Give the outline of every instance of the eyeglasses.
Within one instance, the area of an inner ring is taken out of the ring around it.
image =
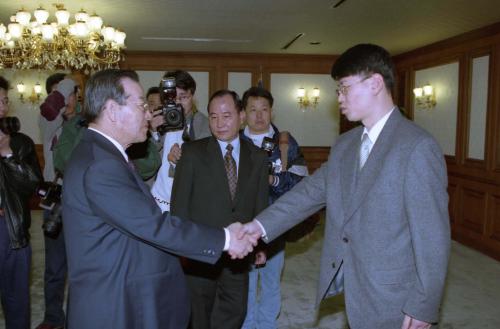
[[[338,98],[341,95],[346,96],[348,92],[349,88],[370,78],[371,78],[371,74],[370,76],[367,76],[349,85],[339,85],[338,89],[336,89],[336,92]]]
[[[143,101],[141,101],[137,103],[135,102],[129,102],[139,108],[145,112],[150,112],[150,107],[148,103]],[[126,99],[129,99],[130,97],[131,96],[127,96]]]
[[[193,95],[184,95],[176,97],[176,101],[179,102],[185,102],[189,100],[192,96]]]

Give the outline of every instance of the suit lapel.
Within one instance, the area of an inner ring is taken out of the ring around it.
[[[251,153],[250,149],[246,143],[240,138],[240,149],[238,175],[238,179],[237,186],[234,203],[236,203],[240,197],[242,191],[246,189],[249,181],[248,179],[251,173],[252,160]]]
[[[377,140],[371,151],[369,156],[362,170],[358,172],[357,157],[356,158],[355,173],[357,172],[357,175],[355,186],[350,204],[346,211],[346,222],[351,218],[354,213],[360,206],[380,174],[382,168],[387,154],[393,145],[394,133],[401,119],[401,115],[398,109],[396,108],[388,119]],[[355,151],[357,155],[359,148],[361,136],[359,136],[358,146]]]
[[[222,190],[226,197],[229,203],[231,203],[231,197],[230,193],[228,180],[223,157],[218,141],[214,137],[210,137],[210,139],[207,145],[207,157],[206,157],[210,172],[213,176],[215,181],[222,182]]]
[[[341,171],[340,175],[341,179],[341,185],[343,208],[347,210],[350,206],[355,188],[356,180],[357,178],[358,158],[362,129],[363,128],[359,129],[359,133],[355,133],[349,145],[348,145],[345,157],[341,165]]]
[[[98,133],[88,128],[84,133],[83,139],[93,142],[99,145],[99,147],[105,150],[118,159],[127,167],[127,169],[131,171],[137,183],[145,195],[151,196],[149,189],[135,169],[132,169],[126,161],[122,154],[116,147],[113,143]]]

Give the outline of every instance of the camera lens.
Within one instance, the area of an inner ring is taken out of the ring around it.
[[[182,119],[182,116],[181,116],[179,111],[173,110],[172,110],[167,113],[166,118],[167,124],[171,126],[177,126],[181,123]]]
[[[9,135],[13,133],[18,132],[20,129],[20,122],[18,118],[16,117],[3,117],[5,118],[0,118],[0,130],[5,134]]]

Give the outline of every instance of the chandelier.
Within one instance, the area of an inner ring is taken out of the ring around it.
[[[103,26],[103,19],[95,14],[89,15],[82,9],[74,15],[74,24],[69,22],[70,14],[62,4],[54,4],[56,9],[54,22],[48,22],[49,12],[41,7],[34,11],[33,15],[23,8],[10,18],[11,22],[6,26],[0,23],[0,68],[10,67],[18,69],[40,69],[53,70],[60,66],[66,69],[99,69],[107,67],[117,67],[119,62],[123,57],[122,51],[125,47],[124,42],[126,37],[125,33],[110,26]]]

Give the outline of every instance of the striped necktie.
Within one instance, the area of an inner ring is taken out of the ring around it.
[[[232,155],[233,146],[229,143],[226,147],[226,153],[224,157],[224,162],[228,180],[229,188],[231,196],[231,199],[234,200],[237,184],[237,170],[236,163]]]

